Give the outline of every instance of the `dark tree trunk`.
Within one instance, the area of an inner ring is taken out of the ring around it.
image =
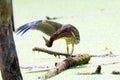
[[[13,37],[12,30],[13,29],[12,26],[13,26],[12,21],[13,21],[11,17],[12,10],[11,9],[11,0],[0,0],[0,64],[1,72],[3,80],[22,80],[22,76],[20,71],[18,59],[15,46]]]

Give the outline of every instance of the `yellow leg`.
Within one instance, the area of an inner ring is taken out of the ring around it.
[[[72,56],[74,49],[74,43],[72,43],[72,48],[70,56],[71,54]]]
[[[68,43],[66,41],[67,51],[68,56],[69,54],[69,50]]]

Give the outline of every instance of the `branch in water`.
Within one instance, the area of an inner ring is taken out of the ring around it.
[[[58,56],[65,56],[66,57],[71,56],[65,53],[53,51],[47,49],[35,47],[36,48],[31,49],[34,51],[39,51],[47,53],[51,55],[54,55],[55,57]],[[74,56],[73,54],[72,57]]]
[[[89,62],[90,58],[91,58],[89,54],[82,54],[84,55],[79,54],[73,57],[69,58],[68,58],[58,63],[55,63],[55,67],[51,69],[46,73],[42,76],[38,77],[38,79],[46,80],[47,79],[52,77],[62,72],[63,71],[68,69],[74,66],[76,66],[86,64]]]

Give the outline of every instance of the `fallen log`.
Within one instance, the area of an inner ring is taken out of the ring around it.
[[[91,55],[87,54],[79,54],[75,55],[72,55],[71,57],[67,58],[64,60],[58,63],[55,63],[55,67],[51,69],[45,74],[42,76],[38,77],[38,79],[45,80],[54,76],[65,70],[70,68],[71,67],[80,65],[87,64],[89,61],[91,57]],[[47,49],[35,47],[36,48],[31,49],[34,51],[39,51],[44,52],[51,55],[58,56],[62,56],[69,57],[67,56],[71,56],[69,55],[65,53],[58,52],[49,50]]]
[[[80,65],[87,64],[89,62],[90,58],[91,58],[89,54],[82,54],[84,55],[79,54],[77,55],[73,56],[75,57],[68,58],[62,61],[63,62],[55,63],[55,67],[51,69],[45,74],[42,76],[38,77],[38,79],[45,80],[54,76],[65,70],[70,68],[71,67]]]

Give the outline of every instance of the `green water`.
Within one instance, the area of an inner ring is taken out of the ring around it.
[[[100,54],[105,54],[111,51],[115,54],[119,54],[120,50],[120,36],[120,27],[119,29],[120,23],[120,1],[118,0],[32,0],[13,0],[14,11],[15,23],[15,27],[17,28],[25,23],[40,19],[44,19],[46,17],[44,16],[57,17],[63,17],[54,21],[56,21],[64,24],[67,23],[73,24],[80,32],[81,39],[80,44],[76,45],[74,53],[79,53]],[[57,51],[66,52],[65,40],[59,40],[54,42],[54,44],[51,48],[47,48],[44,43],[42,36],[43,35],[48,38],[50,38],[49,37],[38,31],[33,31],[29,30],[26,34],[22,36],[14,34],[15,41],[18,55],[20,64],[20,66],[25,66],[23,67],[30,66],[53,66],[55,62],[56,62],[60,61],[64,59],[64,57],[60,58],[56,58],[47,54],[35,52],[32,51],[32,48],[36,46],[53,50]],[[101,59],[96,58],[92,58],[89,63],[91,64],[89,64],[84,66],[83,68],[73,69],[68,70],[50,79],[51,80],[103,80],[118,80],[119,76],[111,75],[112,70],[119,68],[120,68],[120,64],[115,65],[103,66],[103,75],[75,75],[79,72],[85,72],[94,71],[97,66],[97,65],[105,63],[116,62],[120,60],[119,56],[116,58],[99,58]],[[38,80],[38,76],[39,76],[45,72],[31,73],[26,73],[30,71],[26,69],[21,69],[24,79],[25,80]],[[31,70],[35,71],[33,70],[38,70],[41,68],[36,68]]]
[[[44,16],[57,17],[64,17],[55,21],[65,23],[70,23],[74,25],[80,32],[81,37],[81,41],[79,45],[76,46],[76,52],[80,52],[97,53],[102,53],[106,47],[111,51],[118,53],[120,52],[119,47],[120,40],[119,34],[120,36],[119,27],[120,23],[119,22],[120,17],[119,12],[120,14],[119,8],[120,10],[119,1],[120,0],[111,1],[113,0],[95,0],[97,1],[91,0],[69,0],[71,1],[65,0],[67,1],[61,0],[49,0],[51,1],[45,0],[36,0],[32,1],[26,0],[25,1],[21,0],[16,0],[18,1],[14,1],[14,6],[15,22],[16,28],[28,22],[39,19],[43,19],[46,17]],[[28,38],[26,39],[30,39],[30,37],[32,37],[36,36],[35,39],[38,37],[40,40],[38,41],[42,41],[41,34],[34,31],[31,31],[31,33],[29,32],[23,37],[27,38],[25,37],[27,34]],[[55,47],[52,49],[56,48],[56,45],[58,45],[60,41],[56,41],[55,43]],[[63,42],[60,47],[62,48],[64,44]],[[33,34],[34,33],[35,33],[34,36],[32,36]],[[61,49],[63,50],[65,48]],[[31,42],[33,43],[32,40]],[[44,35],[43,33],[42,35]],[[24,40],[23,42],[25,42]],[[44,45],[43,43],[42,45]],[[39,35],[39,38],[38,36]]]

